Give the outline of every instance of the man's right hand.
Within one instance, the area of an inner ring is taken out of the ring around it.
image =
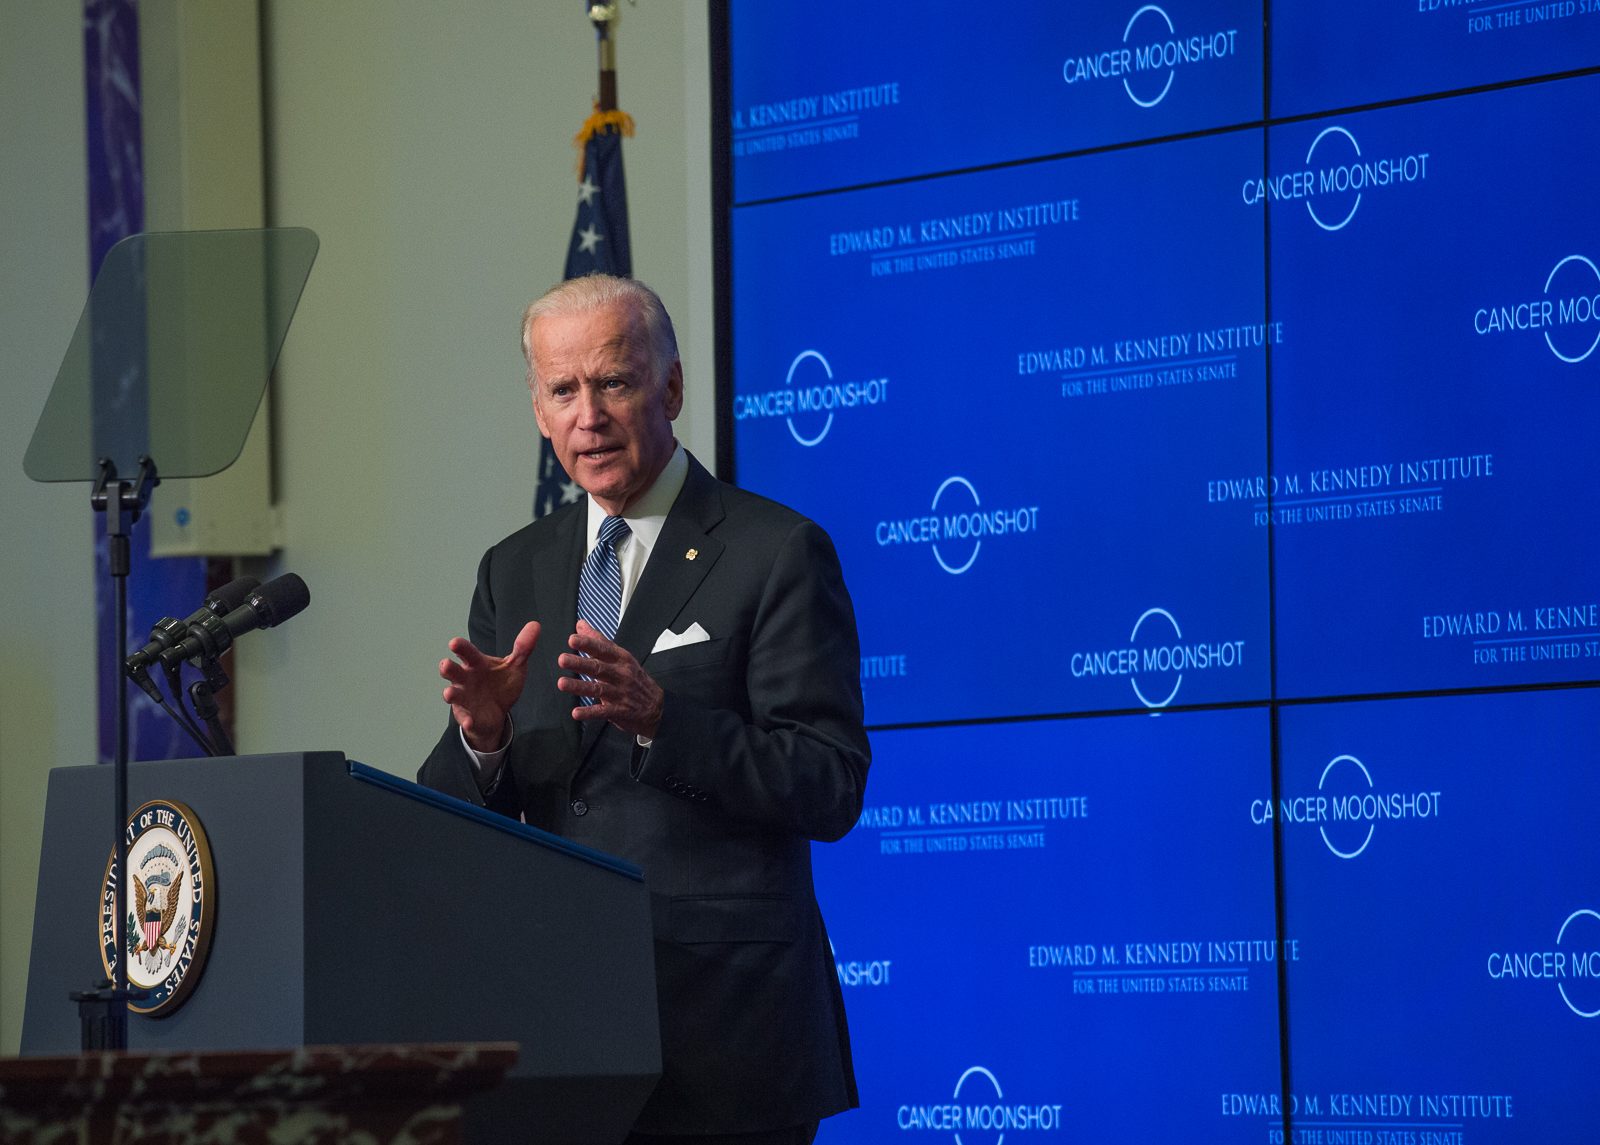
[[[527,661],[536,644],[540,630],[538,622],[528,622],[517,636],[508,655],[499,657],[485,655],[466,639],[458,637],[449,642],[448,649],[457,659],[440,661],[439,674],[448,682],[442,694],[469,745],[477,752],[493,752],[502,747],[508,715],[523,689],[527,673]]]

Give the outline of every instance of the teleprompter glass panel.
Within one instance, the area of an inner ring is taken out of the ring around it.
[[[38,481],[93,480],[102,457],[110,459],[122,477],[133,477],[143,454],[152,457],[163,477],[199,477],[225,469],[240,452],[319,245],[314,232],[297,228],[135,234],[114,245],[103,262],[25,456],[24,471]]]

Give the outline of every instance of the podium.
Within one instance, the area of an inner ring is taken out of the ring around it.
[[[129,1016],[130,1051],[283,1049],[309,1045],[515,1041],[521,1052],[502,1086],[468,1103],[468,1140],[615,1143],[625,1136],[661,1072],[648,889],[637,867],[328,752],[130,764],[130,807],[158,799],[186,803],[205,828],[212,855],[214,930],[207,963],[186,1001],[167,1017]],[[99,811],[111,797],[112,769],[93,765],[54,769],[50,775],[21,1048],[23,1056],[77,1053],[80,1025],[67,995],[103,973],[93,926],[109,853]]]

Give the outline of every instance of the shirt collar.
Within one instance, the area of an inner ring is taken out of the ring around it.
[[[652,486],[623,514],[632,536],[642,544],[646,552],[652,551],[662,529],[667,515],[682,489],[688,473],[688,457],[681,443],[675,443],[674,452]],[[608,514],[591,498],[587,496],[586,551],[592,551],[597,543],[598,530]]]

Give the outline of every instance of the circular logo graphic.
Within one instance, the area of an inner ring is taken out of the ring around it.
[[[1325,767],[1318,784],[1319,793],[1325,789],[1336,792],[1343,786],[1352,786],[1352,779],[1337,780],[1329,787],[1329,776],[1340,763],[1352,764],[1365,782],[1365,791],[1370,792],[1374,785],[1369,771],[1359,759],[1346,753],[1333,758]],[[1325,844],[1333,854],[1342,859],[1352,859],[1358,857],[1366,848],[1374,835],[1375,825],[1369,820],[1366,825],[1365,834],[1359,845],[1352,849],[1342,849],[1331,839],[1325,826],[1318,828]],[[1340,775],[1349,774],[1350,768],[1343,768]],[[1345,847],[1350,848],[1351,842],[1345,839]]]
[[[1136,621],[1129,638],[1129,646],[1136,650],[1153,646],[1158,656],[1145,658],[1160,675],[1145,674],[1145,686],[1154,695],[1159,693],[1167,677],[1171,676],[1171,685],[1163,699],[1152,699],[1141,688],[1138,675],[1130,676],[1130,683],[1138,698],[1147,708],[1158,709],[1168,706],[1178,693],[1183,677],[1181,670],[1160,672],[1159,652],[1174,647],[1182,638],[1181,628],[1175,618],[1165,609],[1157,607],[1146,610]],[[1163,630],[1169,626],[1173,638],[1168,641]],[[1141,630],[1145,636],[1145,645],[1139,643]],[[1169,655],[1167,668],[1171,668],[1171,659]]]
[[[1556,941],[1556,948],[1569,954],[1576,966],[1581,966],[1585,972],[1577,977],[1587,977],[1592,983],[1594,974],[1600,967],[1600,937],[1600,914],[1593,909],[1583,908],[1571,913],[1559,929]],[[1586,1000],[1588,1009],[1569,994],[1566,981],[1558,977],[1558,988],[1565,1004],[1577,1015],[1584,1018],[1600,1017],[1600,994],[1591,986]],[[1586,935],[1587,947],[1581,945]]]
[[[1557,291],[1555,302],[1562,324],[1580,326],[1580,335],[1566,346],[1568,353],[1557,347],[1548,327],[1544,330],[1544,338],[1551,352],[1564,363],[1576,364],[1588,358],[1600,344],[1600,271],[1592,261],[1579,254],[1571,254],[1560,260],[1552,269],[1544,286],[1545,297],[1550,297],[1553,289]],[[1585,346],[1581,333],[1582,326],[1593,326],[1594,333]]]
[[[1341,126],[1334,125],[1326,128],[1314,139],[1307,152],[1305,162],[1310,167],[1313,157],[1325,138],[1334,137],[1329,146],[1330,151],[1337,146],[1340,138],[1346,141],[1358,160],[1361,155],[1359,144],[1351,133]],[[1319,216],[1314,205],[1313,198],[1307,197],[1305,201],[1306,209],[1316,224],[1325,231],[1334,232],[1340,230],[1353,219],[1361,203],[1362,192],[1357,189],[1344,217],[1336,223],[1329,223]],[[1339,169],[1335,169],[1334,189],[1339,190],[1337,175]]]
[[[786,378],[785,385],[793,389],[796,371],[809,359],[813,359],[820,364],[828,382],[833,378],[832,368],[820,352],[808,349],[799,354],[791,363]],[[786,420],[790,433],[799,444],[806,447],[814,447],[826,437],[833,423],[833,413],[828,411],[820,430],[810,437],[803,435],[796,425],[793,415],[788,416]]]
[[[1136,23],[1148,14],[1152,18],[1145,21],[1147,31],[1154,31],[1160,26],[1154,22],[1157,18],[1164,23],[1168,37],[1175,35],[1175,27],[1170,17],[1163,9],[1155,5],[1145,5],[1135,12],[1126,25],[1123,40],[1124,45],[1128,44]],[[1139,106],[1145,108],[1151,108],[1161,103],[1171,88],[1176,70],[1169,68],[1163,85],[1158,94],[1149,99],[1144,99],[1135,93],[1127,78],[1123,78],[1123,85],[1129,98]]]
[[[948,573],[958,575],[968,570],[976,560],[981,548],[981,539],[973,538],[972,549],[963,562],[953,566],[941,553],[937,541],[932,546],[937,563]],[[947,490],[954,485],[965,489],[971,498],[974,510],[980,507],[979,497],[972,483],[963,477],[953,476],[944,481],[938,488],[932,501],[931,511],[938,512],[941,499]]]
[[[959,1102],[962,1097],[963,1086],[976,1075],[984,1079],[993,1090],[995,1104],[1003,1100],[1003,1095],[1000,1084],[992,1072],[981,1066],[974,1066],[967,1069],[958,1079],[953,1094],[953,1100]],[[995,1140],[995,1145],[999,1145],[1005,1139],[1002,1131]],[[954,1136],[957,1145],[962,1145],[961,1133],[956,1132]],[[977,1082],[974,1088],[981,1090],[983,1087],[982,1082]],[[979,1100],[988,1100],[986,1094]],[[969,1103],[974,1103],[973,1099],[969,1097]]]
[[[101,888],[99,929],[102,962],[108,977],[114,976],[116,958],[126,953],[129,985],[149,992],[148,999],[128,1005],[135,1012],[152,1016],[167,1016],[181,1005],[201,977],[212,937],[216,896],[209,843],[195,812],[175,800],[155,800],[144,804],[129,816],[127,862],[130,874],[126,897],[126,917],[115,920],[115,858],[109,856]]]

